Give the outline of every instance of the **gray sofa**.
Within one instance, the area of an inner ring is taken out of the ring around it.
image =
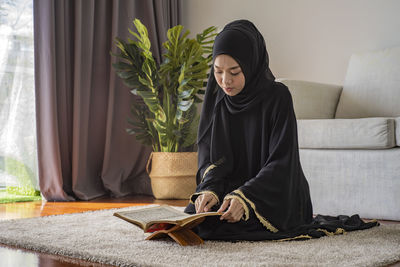
[[[324,84],[304,81],[284,79],[278,79],[288,86],[292,94],[296,114],[298,121],[298,130],[301,162],[306,176],[309,182],[312,200],[315,214],[325,214],[334,215],[345,214],[349,215],[357,213],[364,218],[369,218],[393,220],[400,220],[400,46],[380,51],[352,55],[343,86]]]

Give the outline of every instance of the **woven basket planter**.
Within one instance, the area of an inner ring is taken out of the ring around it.
[[[150,177],[153,194],[156,199],[188,199],[195,191],[196,185],[197,159],[197,152],[152,152],[149,158],[146,169]]]

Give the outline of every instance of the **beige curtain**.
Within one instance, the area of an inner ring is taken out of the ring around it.
[[[156,1],[130,0],[34,0],[35,74],[37,133],[40,190],[47,200],[72,200],[76,199],[87,200],[106,195],[118,197],[130,194],[151,194],[148,176],[145,172],[145,164],[151,149],[140,144],[124,130],[129,127],[127,122],[133,97],[115,74],[110,65],[116,59],[110,56],[110,51],[117,52],[113,42],[116,36],[126,39],[128,35],[128,28],[133,28],[132,19],[139,18],[148,28],[155,56],[159,61],[161,53],[161,44],[165,39],[166,29],[180,23],[180,0],[160,0]]]

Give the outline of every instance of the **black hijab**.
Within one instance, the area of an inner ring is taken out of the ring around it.
[[[273,86],[275,77],[269,68],[269,60],[264,39],[262,35],[254,25],[253,23],[247,20],[236,20],[226,25],[215,39],[213,50],[213,59],[222,54],[228,55],[235,59],[240,66],[245,78],[245,85],[242,91],[238,94],[234,96],[226,95],[216,81],[212,67],[206,90],[199,126],[198,138],[199,152],[199,166],[209,161],[213,163],[219,163],[224,162],[224,164],[219,164],[218,172],[218,176],[223,177],[231,174],[234,170],[235,159],[234,142],[232,135],[232,125],[230,116],[232,115],[245,113],[262,102],[267,98],[270,90]],[[203,152],[201,144],[203,141],[211,148]],[[206,140],[202,139],[207,136]]]
[[[269,59],[264,39],[262,35],[254,25],[253,23],[247,20],[236,20],[226,25],[223,30],[219,33],[215,39],[213,50],[213,59],[222,54],[227,54],[234,58],[240,66],[245,76],[245,86],[241,92],[235,96],[227,96],[218,85],[213,74],[213,66],[211,69],[210,76],[207,85],[199,127],[198,142],[200,142],[212,124],[212,116],[219,102],[223,100],[230,113],[234,114],[246,111],[261,101],[267,95],[268,87],[270,87],[275,79],[269,67]]]

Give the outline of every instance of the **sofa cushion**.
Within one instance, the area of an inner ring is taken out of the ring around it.
[[[288,87],[292,95],[294,108],[297,119],[330,119],[334,118],[337,105],[342,90],[342,86],[327,84],[296,80],[283,79],[279,79],[276,81],[280,81]]]
[[[397,146],[400,146],[400,117],[397,117],[395,120],[395,134],[396,142]]]
[[[393,118],[364,118],[362,119],[334,119],[312,120],[298,120],[298,126],[299,148],[325,149],[383,149],[395,147],[395,123]]]
[[[375,117],[395,117],[400,116],[400,106],[399,102],[400,96],[400,47],[397,47],[369,53],[357,54],[352,55],[349,64],[336,114],[336,118],[352,118]]]

